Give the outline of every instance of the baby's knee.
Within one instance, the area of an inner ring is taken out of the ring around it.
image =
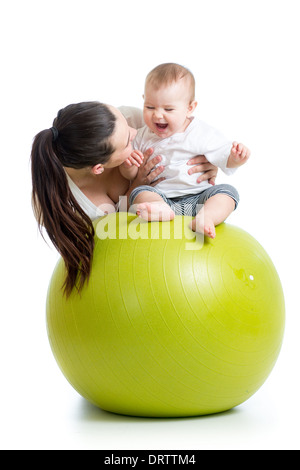
[[[239,193],[238,192],[236,188],[231,185],[227,184],[225,184],[223,185],[224,189],[224,193],[229,195],[234,201],[235,201],[236,205],[235,209],[239,203],[240,199]]]
[[[153,188],[150,186],[142,185],[144,186],[140,186],[132,190],[132,191],[129,197],[129,206],[132,206],[134,203],[134,201],[139,194],[145,191],[148,191],[153,192]]]
[[[233,199],[235,203],[235,209],[236,209],[239,203],[240,199],[239,194],[236,188],[231,185],[227,184],[221,184],[219,185],[215,185],[212,189],[211,187],[210,193],[208,197],[211,197],[217,194],[224,194]]]

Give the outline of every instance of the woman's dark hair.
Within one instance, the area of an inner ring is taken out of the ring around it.
[[[44,130],[37,134],[33,141],[31,156],[32,180],[33,189],[32,194],[33,209],[38,222],[40,231],[44,227],[50,239],[62,257],[66,265],[67,273],[63,288],[68,297],[76,285],[79,292],[89,277],[94,247],[94,228],[91,220],[80,207],[73,195],[69,187],[64,167],[79,169],[106,163],[115,150],[109,141],[115,129],[116,118],[106,105],[98,102],[85,102],[77,104],[72,104],[59,111],[53,122],[54,128]]]

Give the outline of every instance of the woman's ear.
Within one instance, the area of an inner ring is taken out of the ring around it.
[[[102,173],[103,173],[104,169],[102,165],[103,164],[98,164],[92,167],[92,173],[96,175],[98,175]]]
[[[198,103],[195,101],[191,101],[188,106],[188,110],[187,117],[190,117],[193,113]]]

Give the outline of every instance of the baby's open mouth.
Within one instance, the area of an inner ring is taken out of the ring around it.
[[[165,124],[156,123],[156,127],[161,130],[162,130],[166,129],[168,125],[167,123]]]

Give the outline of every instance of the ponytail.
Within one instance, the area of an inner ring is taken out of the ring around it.
[[[75,286],[80,291],[84,284],[89,278],[94,247],[94,230],[92,222],[79,205],[70,190],[64,168],[54,149],[53,132],[50,128],[41,132],[35,137],[31,154],[32,180],[32,197],[33,209],[36,216],[41,234],[44,227],[50,239],[64,260],[67,271],[67,275],[63,287],[65,293],[68,297]]]

